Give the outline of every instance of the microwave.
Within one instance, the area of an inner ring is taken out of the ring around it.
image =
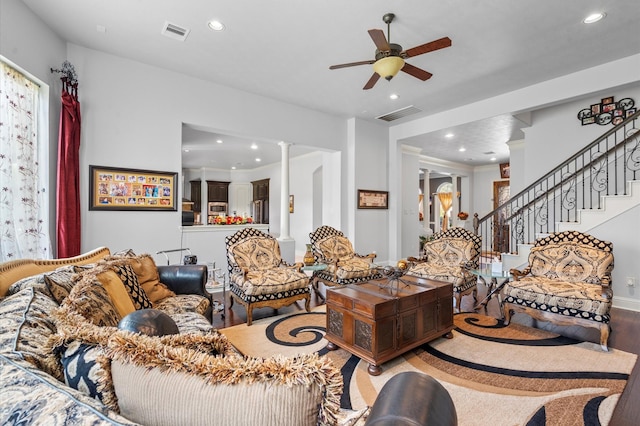
[[[223,215],[223,216],[228,214],[228,203],[224,202],[209,202],[208,205],[208,215],[213,215],[218,216]]]

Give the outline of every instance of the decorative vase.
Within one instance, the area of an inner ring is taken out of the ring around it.
[[[306,251],[303,259],[303,263],[307,266],[313,265],[315,262],[315,258],[312,251],[312,247],[311,244],[306,244]]]

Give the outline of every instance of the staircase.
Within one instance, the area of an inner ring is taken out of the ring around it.
[[[640,111],[630,117],[604,134],[488,214],[481,218],[474,214],[474,231],[482,237],[482,251],[485,257],[501,254],[504,269],[517,268],[527,263],[529,250],[536,239],[552,232],[568,230],[587,232],[640,204],[640,124]]]

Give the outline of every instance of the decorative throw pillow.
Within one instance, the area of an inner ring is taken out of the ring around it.
[[[96,275],[96,278],[106,290],[120,317],[121,318],[136,310],[131,298],[128,293],[123,282],[115,271],[111,270],[106,270]]]
[[[8,288],[6,296],[19,293],[21,291],[27,288],[31,288],[50,297],[52,296],[46,284],[45,279],[45,273],[41,273],[34,275],[23,278],[19,280],[14,283]]]
[[[68,314],[76,314],[81,316],[87,320],[92,324],[103,327],[116,327],[122,317],[118,313],[107,291],[93,275],[87,275],[80,280],[73,288],[67,297],[61,305],[62,311]]]
[[[78,341],[73,341],[61,352],[61,362],[63,367],[65,383],[72,388],[80,391],[92,398],[97,399],[110,408],[117,412],[118,408],[117,401],[111,379],[111,361],[105,356],[105,352],[102,347]]]
[[[181,347],[173,347],[166,344],[159,345],[157,338],[139,335],[129,336],[118,334],[109,339],[108,353],[112,360],[112,377],[121,413],[130,420],[143,424],[193,425],[202,423],[204,419],[216,418],[221,423],[236,424],[285,425],[298,426],[324,424],[335,424],[342,387],[342,378],[338,369],[327,359],[316,354],[304,355],[294,358],[275,357],[266,359],[231,356],[213,356]],[[236,404],[212,403],[212,401],[251,401],[252,410],[239,410]],[[176,392],[176,389],[188,389],[190,392]]]
[[[18,293],[5,297],[0,305],[0,318],[2,318],[2,327],[0,327],[0,352],[18,352],[22,358],[57,379],[62,380],[62,371],[57,358],[49,348],[48,341],[57,331],[50,314],[58,307],[54,300],[33,288],[25,288]]]
[[[129,263],[137,275],[139,283],[147,295],[152,304],[153,304],[165,298],[177,295],[164,284],[160,282],[158,271],[155,262],[151,256],[147,254],[143,254],[129,259]]]
[[[72,265],[68,265],[57,269],[55,271],[44,274],[44,280],[51,294],[60,305],[68,295],[73,287],[76,283],[79,277],[78,274],[78,269]]]
[[[137,275],[130,264],[123,264],[125,265],[116,266],[115,271],[123,283],[133,303],[136,310],[152,308],[152,304],[144,289],[140,286]]]

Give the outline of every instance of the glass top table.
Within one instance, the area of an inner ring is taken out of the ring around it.
[[[488,265],[481,265],[481,267],[477,269],[470,269],[470,272],[478,277],[480,281],[487,286],[487,294],[484,299],[477,304],[474,308],[474,310],[478,310],[481,306],[484,307],[485,315],[487,312],[487,303],[495,296],[497,297],[500,308],[500,314],[502,317],[502,302],[501,291],[504,286],[513,277],[508,271],[498,270],[494,270],[490,264]]]

